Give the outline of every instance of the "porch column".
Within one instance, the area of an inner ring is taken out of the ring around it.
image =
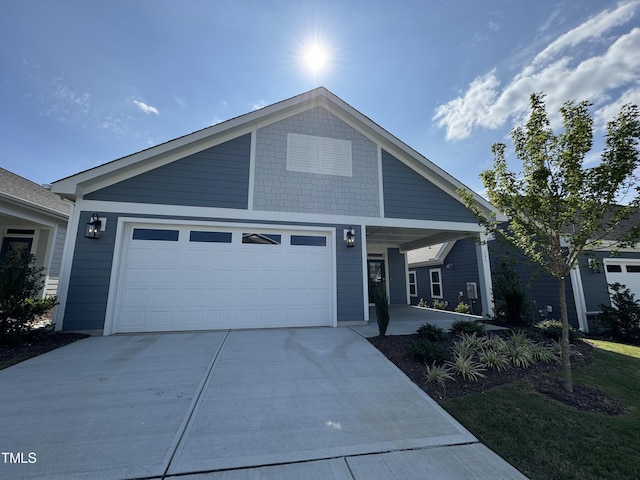
[[[476,252],[478,265],[480,294],[482,301],[482,315],[486,318],[493,315],[494,305],[492,295],[492,284],[490,260],[487,241],[487,234],[482,232],[479,236],[479,241],[476,245]]]

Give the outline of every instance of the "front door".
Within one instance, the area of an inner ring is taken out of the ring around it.
[[[385,264],[384,260],[376,259],[368,259],[368,281],[369,303],[372,304],[375,302],[375,291],[378,285],[385,283]]]

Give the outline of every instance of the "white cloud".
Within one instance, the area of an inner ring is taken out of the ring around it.
[[[638,1],[634,1],[624,4],[620,4],[614,11],[606,10],[588,20],[577,27],[562,35],[549,45],[535,57],[532,63],[532,68],[552,59],[554,55],[562,52],[568,48],[574,47],[584,42],[595,41],[602,38],[606,32],[617,26],[623,25],[633,17],[636,8],[640,2]]]
[[[560,36],[540,52],[528,65],[500,90],[501,83],[495,69],[483,76],[475,79],[461,96],[437,108],[433,119],[439,127],[446,129],[446,140],[466,139],[477,127],[496,129],[503,126],[509,119],[521,122],[528,109],[529,97],[532,92],[546,92],[547,104],[553,126],[557,126],[560,118],[557,112],[563,102],[570,99],[592,101],[597,108],[596,121],[602,122],[603,118],[612,119],[611,112],[624,103],[635,102],[640,88],[636,80],[640,77],[640,28],[634,28],[625,34],[610,38],[610,30],[627,22],[632,18],[640,2],[637,0],[629,3],[621,4],[614,10],[605,10],[572,30]],[[609,46],[603,53],[586,58],[580,58],[581,48],[584,44],[597,40]],[[619,89],[626,89],[621,95]]]
[[[481,124],[483,116],[495,100],[499,83],[494,70],[486,75],[477,79],[472,82],[463,97],[459,97],[437,108],[434,119],[439,127],[446,127],[446,140],[467,138],[471,133],[474,127]]]
[[[256,103],[252,106],[251,110],[254,111],[258,110],[266,106],[267,104],[264,100],[260,100],[260,101]]]
[[[148,114],[152,113],[156,115],[160,115],[158,109],[145,103],[141,101],[137,100],[134,99],[133,102],[141,111]]]

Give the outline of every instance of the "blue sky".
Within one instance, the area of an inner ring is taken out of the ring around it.
[[[509,131],[524,119],[531,92],[545,91],[550,112],[555,112],[566,99],[591,100],[599,138],[605,125],[625,102],[640,104],[640,1],[581,0],[524,2],[520,0],[413,1],[195,0],[110,0],[106,2],[58,0],[12,0],[4,3],[0,20],[0,166],[39,183],[47,183],[315,88],[322,85],[473,189],[483,190],[478,174],[492,165],[491,144],[508,140]],[[328,57],[326,68],[313,72],[303,62],[304,47],[313,41],[324,44]]]

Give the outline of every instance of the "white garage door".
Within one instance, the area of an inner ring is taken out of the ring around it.
[[[135,224],[127,226],[120,270],[118,292],[114,320],[114,332],[143,332],[332,325],[333,301],[331,231],[295,231],[261,228],[215,227]]]
[[[640,259],[629,259],[618,258],[614,259],[604,259],[607,283],[620,283],[625,285],[631,292],[635,294],[636,298],[640,300]]]

